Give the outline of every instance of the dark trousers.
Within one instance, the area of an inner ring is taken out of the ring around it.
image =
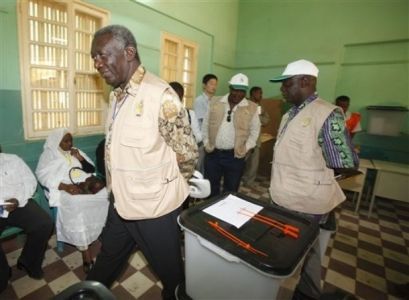
[[[159,218],[131,221],[123,219],[119,216],[111,202],[109,209],[107,220],[101,236],[102,247],[95,264],[88,275],[86,280],[94,280],[100,282],[109,288],[124,269],[130,256],[138,245],[150,265],[161,281],[163,285],[162,297],[165,299],[175,299],[174,293],[176,286],[184,280],[181,250],[180,230],[177,224],[177,219],[180,209],[177,209],[170,213]]]
[[[28,269],[36,273],[41,270],[41,267],[48,242],[54,226],[51,218],[34,200],[30,199],[24,207],[18,208],[9,214],[8,218],[0,218],[0,233],[4,230],[6,226],[15,226],[23,229],[27,236],[26,241],[20,256],[19,259]],[[0,247],[0,290],[4,289],[7,285],[9,274],[9,267],[2,247]]]
[[[211,192],[210,197],[215,196],[221,194],[220,187],[220,182],[223,177],[223,192],[237,192],[239,188],[242,175],[244,170],[245,164],[245,158],[234,158],[234,150],[219,150],[215,149],[213,152],[206,154],[205,161],[205,177],[210,181],[211,187]]]

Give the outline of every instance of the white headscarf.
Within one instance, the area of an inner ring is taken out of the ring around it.
[[[47,138],[43,148],[45,150],[49,149],[50,151],[57,152],[59,151],[60,146],[59,146],[63,138],[66,134],[71,133],[65,128],[59,128],[54,130],[53,130]]]
[[[59,184],[62,183],[71,184],[69,173],[70,169],[74,167],[81,167],[81,163],[74,157],[70,155],[70,153],[62,150],[59,145],[64,136],[70,132],[65,128],[59,128],[51,132],[44,145],[44,149],[41,155],[35,172],[40,183],[44,187],[49,191],[44,191],[49,201],[49,206],[59,206],[61,194],[61,192],[58,188]],[[93,163],[86,154],[79,150],[81,155],[90,163],[93,165]]]

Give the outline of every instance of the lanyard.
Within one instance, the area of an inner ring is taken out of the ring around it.
[[[114,121],[120,110],[124,104],[127,99],[129,94],[127,94],[124,99],[123,99],[121,104],[117,107],[117,105],[118,101],[116,99],[115,104],[112,116],[112,122]]]

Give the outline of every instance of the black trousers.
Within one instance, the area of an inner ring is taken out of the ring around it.
[[[8,218],[0,218],[0,233],[4,230],[6,226],[16,226],[22,228],[27,236],[26,241],[20,256],[19,259],[28,269],[34,272],[41,270],[41,267],[49,239],[54,227],[53,222],[49,214],[42,209],[34,200],[29,199],[28,203],[23,207],[18,208],[9,214]],[[0,247],[0,290],[4,289],[7,286],[9,273],[9,267],[2,247]]]
[[[223,193],[228,192],[237,192],[239,188],[241,179],[245,166],[245,158],[234,158],[234,150],[220,150],[216,149],[210,153],[206,153],[204,164],[205,173],[205,177],[210,180],[211,188],[211,192],[210,197],[218,195],[222,192],[221,189],[221,180],[223,177]]]
[[[180,231],[177,222],[177,217],[180,211],[180,208],[168,214],[158,218],[141,220],[126,220],[121,218],[111,202],[109,209],[107,220],[101,236],[102,247],[95,264],[85,280],[94,280],[100,282],[109,288],[124,269],[130,256],[138,245],[150,265],[161,281],[163,285],[162,297],[165,299],[174,299],[174,293],[176,286],[184,280],[180,241]]]

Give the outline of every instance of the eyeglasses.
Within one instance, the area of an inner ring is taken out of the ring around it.
[[[231,122],[231,118],[232,110],[230,110],[228,111],[227,122]]]

